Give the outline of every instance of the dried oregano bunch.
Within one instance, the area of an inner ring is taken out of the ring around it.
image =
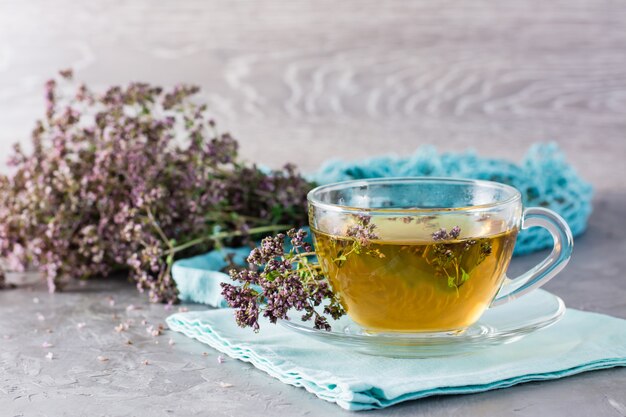
[[[129,269],[140,290],[148,290],[151,301],[175,301],[178,293],[170,276],[171,265],[176,258],[206,251],[225,240],[279,230],[282,224],[297,225],[306,223],[306,194],[311,186],[289,165],[282,170],[265,173],[253,165],[246,165],[237,158],[238,144],[230,135],[217,132],[204,104],[196,104],[192,96],[199,91],[197,87],[182,85],[169,90],[143,83],[112,87],[100,95],[81,85],[69,94],[57,84],[62,81],[71,86],[71,71],[63,71],[59,80],[48,81],[46,85],[46,116],[35,124],[30,151],[23,151],[17,144],[9,163],[12,174],[0,177],[0,254],[7,268],[18,271],[33,265],[44,272],[52,292],[67,277],[85,278],[95,275],[105,275],[120,269]]]

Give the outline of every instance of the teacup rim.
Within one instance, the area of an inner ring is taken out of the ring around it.
[[[365,213],[383,213],[420,214],[446,212],[463,212],[480,211],[502,206],[521,201],[521,194],[518,189],[510,185],[494,181],[474,179],[447,177],[436,177],[417,176],[413,177],[381,177],[362,179],[347,180],[318,186],[311,190],[307,194],[307,200],[310,205],[332,211],[342,211]],[[332,188],[341,188],[352,184],[356,186],[359,184],[365,185],[373,183],[398,182],[415,182],[413,181],[459,183],[499,188],[509,191],[511,195],[505,199],[484,204],[458,207],[400,208],[367,208],[323,202],[314,195]]]

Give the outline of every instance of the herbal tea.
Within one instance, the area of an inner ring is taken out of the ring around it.
[[[416,227],[408,221],[398,221],[396,225],[388,224],[378,225],[375,230],[380,238],[365,242],[357,236],[333,236],[313,229],[318,259],[328,277],[334,291],[340,298],[342,305],[353,320],[364,327],[376,331],[440,331],[463,328],[475,322],[494,297],[502,282],[515,244],[517,229],[490,234],[465,237],[462,229],[456,225],[448,232],[444,229],[415,233],[416,240],[403,240],[388,239],[391,228],[402,228],[406,237],[406,227]],[[494,226],[493,230],[502,229],[498,226]],[[486,231],[490,229],[488,219]]]

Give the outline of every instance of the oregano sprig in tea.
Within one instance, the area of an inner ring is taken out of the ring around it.
[[[326,314],[337,320],[345,313],[338,299],[333,293],[320,265],[311,260],[315,253],[305,240],[307,232],[293,229],[284,234],[264,238],[258,247],[253,249],[247,259],[251,268],[238,271],[234,269],[230,271],[231,278],[240,285],[222,283],[222,294],[230,306],[236,309],[235,315],[236,323],[242,327],[251,327],[256,331],[260,330],[259,319],[260,315],[268,318],[271,323],[275,323],[279,320],[290,320],[288,315],[291,309],[302,313],[301,321],[313,320],[315,329],[331,330]],[[290,238],[291,250],[285,250],[285,237]],[[321,314],[318,307],[325,303]]]

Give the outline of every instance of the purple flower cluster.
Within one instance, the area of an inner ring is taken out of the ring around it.
[[[371,222],[371,216],[367,215],[360,214],[356,216],[356,223],[348,227],[346,234],[349,237],[351,237],[362,246],[367,247],[370,243],[371,240],[375,240],[379,238],[377,234],[374,232],[376,225]]]
[[[438,241],[452,239],[456,239],[460,236],[461,230],[459,226],[454,226],[449,232],[444,228],[442,228],[432,233],[432,236],[433,240]]]
[[[289,320],[289,311],[294,310],[303,313],[301,317],[303,321],[314,320],[314,327],[318,329],[332,330],[325,313],[336,319],[342,316],[345,312],[330,288],[320,266],[310,261],[309,257],[314,255],[309,244],[304,240],[307,234],[302,230],[293,229],[284,234],[264,238],[258,247],[254,248],[247,259],[251,268],[240,271],[231,270],[230,276],[237,284],[222,283],[222,294],[230,306],[235,309],[235,319],[240,327],[252,327],[255,331],[259,330],[259,319],[260,315],[268,318],[271,323],[275,323],[279,320]],[[285,238],[290,238],[292,249],[285,252]],[[324,304],[322,315],[316,308]]]
[[[32,151],[26,153],[17,144],[9,162],[12,174],[0,176],[0,255],[8,268],[19,270],[29,267],[39,268],[46,276],[51,292],[67,277],[85,278],[95,275],[105,275],[120,269],[129,269],[140,291],[148,290],[151,301],[176,302],[177,292],[169,272],[174,259],[210,249],[218,236],[232,244],[232,236],[243,236],[259,230],[270,232],[279,224],[300,225],[306,223],[306,193],[311,186],[290,164],[282,170],[266,173],[254,166],[245,165],[237,159],[238,144],[230,135],[217,132],[214,121],[209,118],[206,105],[196,103],[191,97],[199,91],[197,87],[181,85],[169,91],[145,83],[133,83],[127,86],[113,86],[100,95],[81,85],[71,93],[61,87],[60,80],[51,80],[45,85],[46,115],[36,124],[32,134]],[[73,78],[70,70],[61,73],[66,82]]]

